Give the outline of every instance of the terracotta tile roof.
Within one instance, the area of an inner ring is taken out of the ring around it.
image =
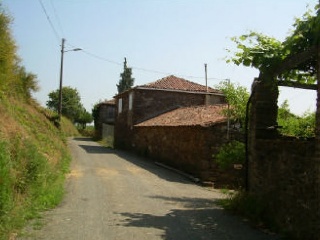
[[[189,91],[192,92],[207,92],[206,86],[195,83],[182,78],[177,77],[173,75],[171,75],[164,78],[163,78],[151,83],[139,86],[138,87],[154,89],[171,90]],[[208,92],[211,93],[215,93],[222,94],[222,92],[218,90],[208,87]]]
[[[195,125],[208,126],[213,125],[217,123],[224,122],[228,119],[223,115],[222,110],[228,106],[224,104],[220,104],[218,105],[199,106],[179,108],[175,110],[165,113],[156,117],[143,122],[134,126],[140,127],[153,126],[197,126]]]

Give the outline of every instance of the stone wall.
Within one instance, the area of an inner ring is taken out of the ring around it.
[[[117,96],[116,99],[115,117],[114,132],[114,145],[117,149],[118,148],[126,149],[130,147],[131,131],[131,127],[132,126],[128,125],[128,120],[131,113],[131,111],[129,111],[129,96],[128,92],[124,92],[126,93]],[[120,98],[122,102],[122,108],[120,113],[119,111],[119,102]]]
[[[286,232],[294,239],[319,239],[318,234],[314,235],[319,229],[319,220],[315,212],[319,210],[319,197],[316,190],[317,186],[315,180],[319,178],[318,171],[315,166],[314,156],[315,148],[315,140],[300,140],[293,138],[279,138],[274,140],[265,140],[261,139],[257,140],[254,148],[255,158],[249,162],[249,187],[251,194],[253,194],[260,200],[262,205],[266,207],[266,218],[272,219],[272,222],[282,231]]]
[[[180,107],[195,106],[203,105],[208,101],[210,104],[225,103],[225,96],[210,94],[210,97],[206,97],[207,93],[198,93],[175,91],[169,91],[145,89],[134,88],[121,94],[116,97],[116,106],[118,103],[119,99],[122,99],[122,110],[119,114],[117,106],[116,110],[115,133],[115,146],[118,148],[130,149],[132,146],[132,137],[133,135],[132,130],[134,125]],[[132,110],[129,109],[129,95],[132,94]]]
[[[248,143],[248,189],[250,194],[253,195],[258,202],[264,209],[264,218],[269,220],[281,231],[290,236],[290,239],[297,239],[320,240],[320,193],[319,195],[320,181],[319,142],[315,139],[307,139],[287,138],[278,134],[276,127],[278,89],[273,86],[267,81],[257,79],[253,84],[252,101],[250,111]]]
[[[205,105],[206,101],[206,93],[181,92],[177,91],[150,90],[141,89],[134,89],[133,105],[134,111],[133,119],[133,123],[136,124],[154,117],[166,112],[182,107],[194,106]],[[216,103],[216,104],[225,102],[224,97],[219,95],[210,95],[210,104]]]
[[[220,149],[221,145],[227,141],[226,136],[226,122],[209,127],[195,126],[159,127],[134,127],[134,144],[133,149],[137,152],[146,156],[151,159],[155,160],[190,174],[203,180],[213,181],[216,187],[226,187],[243,185],[243,178],[244,174],[243,170],[237,170],[232,168],[227,171],[222,171],[216,164],[212,156]]]
[[[102,139],[106,136],[104,136],[106,127],[105,129],[104,124],[111,125],[111,127],[114,123],[115,117],[115,105],[113,104],[100,103],[98,106],[98,117],[95,121],[94,123],[95,127],[95,137],[99,139]]]
[[[108,124],[104,124],[103,122],[102,127],[102,139],[111,139],[109,138],[113,139],[114,135],[114,125]]]

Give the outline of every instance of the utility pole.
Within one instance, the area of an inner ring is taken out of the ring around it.
[[[207,64],[206,63],[204,64],[205,68],[205,78],[206,88],[206,92],[208,92],[208,88],[207,77]]]
[[[75,48],[70,50],[64,50],[65,40],[66,39],[62,38],[61,51],[61,57],[60,74],[59,92],[58,115],[59,119],[59,124],[61,125],[62,107],[62,91],[63,73],[63,64],[64,54],[65,52],[74,51],[79,51],[83,49],[79,48]]]
[[[63,72],[63,65],[64,49],[65,40],[66,39],[62,38],[61,51],[61,59],[60,72],[60,76],[59,93],[59,101],[58,110],[59,122],[61,126],[62,105],[62,88]]]

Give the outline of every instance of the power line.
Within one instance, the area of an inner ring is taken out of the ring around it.
[[[90,56],[103,61],[113,64],[121,66],[124,64],[108,59],[103,57],[90,52],[83,49],[82,48],[82,52]]]
[[[134,70],[135,70],[152,73],[156,74],[169,75],[174,75],[189,79],[202,79],[205,77],[203,77],[188,75],[179,74],[175,73],[175,74],[168,72],[160,71],[152,69],[143,68],[141,67],[134,66],[130,67]],[[82,49],[82,52],[90,56],[99,60],[107,62],[116,65],[121,66],[124,64],[113,60],[111,60],[106,58],[88,51],[84,49]],[[208,80],[215,80],[222,81],[227,79],[228,78],[223,78],[209,77]],[[68,44],[67,45],[73,48],[76,48],[76,46],[71,44],[66,43]]]
[[[42,0],[39,0],[39,2],[42,8],[43,12],[44,12],[49,23],[53,32],[54,32],[54,34],[58,41],[60,41],[61,38],[55,28],[47,12],[45,7],[44,6],[42,2]]]
[[[176,74],[150,69],[148,69],[140,67],[132,66],[132,69],[156,74],[171,75],[177,75],[184,78],[198,79],[202,79],[205,77],[194,76],[188,75]],[[86,50],[82,49],[82,52],[94,58],[113,64],[120,66],[124,63],[121,63],[114,61],[93,53]],[[42,0],[38,0],[43,10],[52,29],[58,41],[60,41],[61,38],[55,28],[42,2]],[[56,18],[61,31],[63,34],[63,30],[58,16],[52,0],[50,0]],[[225,79],[221,78],[209,77],[208,80],[227,80]],[[66,44],[71,47],[76,48],[76,47],[70,44]]]
[[[175,74],[167,72],[150,69],[148,69],[140,67],[132,66],[132,69],[140,71],[152,73],[156,74],[169,75],[176,75],[184,78],[191,79],[203,79],[204,77],[195,76],[189,75]],[[82,49],[82,52],[94,58],[113,64],[120,66],[124,63],[121,63],[114,61],[93,53],[86,50]],[[39,0],[39,2],[44,12],[53,32],[56,37],[59,42],[61,38],[59,35],[50,18],[42,1],[43,0]],[[55,7],[52,0],[50,0],[52,8],[53,8],[54,14],[57,21],[60,29],[64,36],[64,32],[60,21]],[[223,78],[209,77],[208,80],[217,80],[222,81],[227,79]],[[76,47],[70,44],[66,44],[72,47],[76,48]]]
[[[56,19],[61,32],[63,36],[65,36],[61,23],[60,19],[57,13],[56,9],[54,5],[53,0],[50,0],[51,5],[54,13],[54,15]]]

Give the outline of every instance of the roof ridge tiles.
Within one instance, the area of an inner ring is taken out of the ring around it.
[[[193,82],[189,80],[187,80],[183,78],[177,77],[173,75],[168,75],[170,76],[165,77],[153,82],[139,86],[138,87],[148,88],[153,89],[176,90],[184,91],[197,92],[221,93],[221,91],[214,89],[210,87],[207,87],[198,83]]]

